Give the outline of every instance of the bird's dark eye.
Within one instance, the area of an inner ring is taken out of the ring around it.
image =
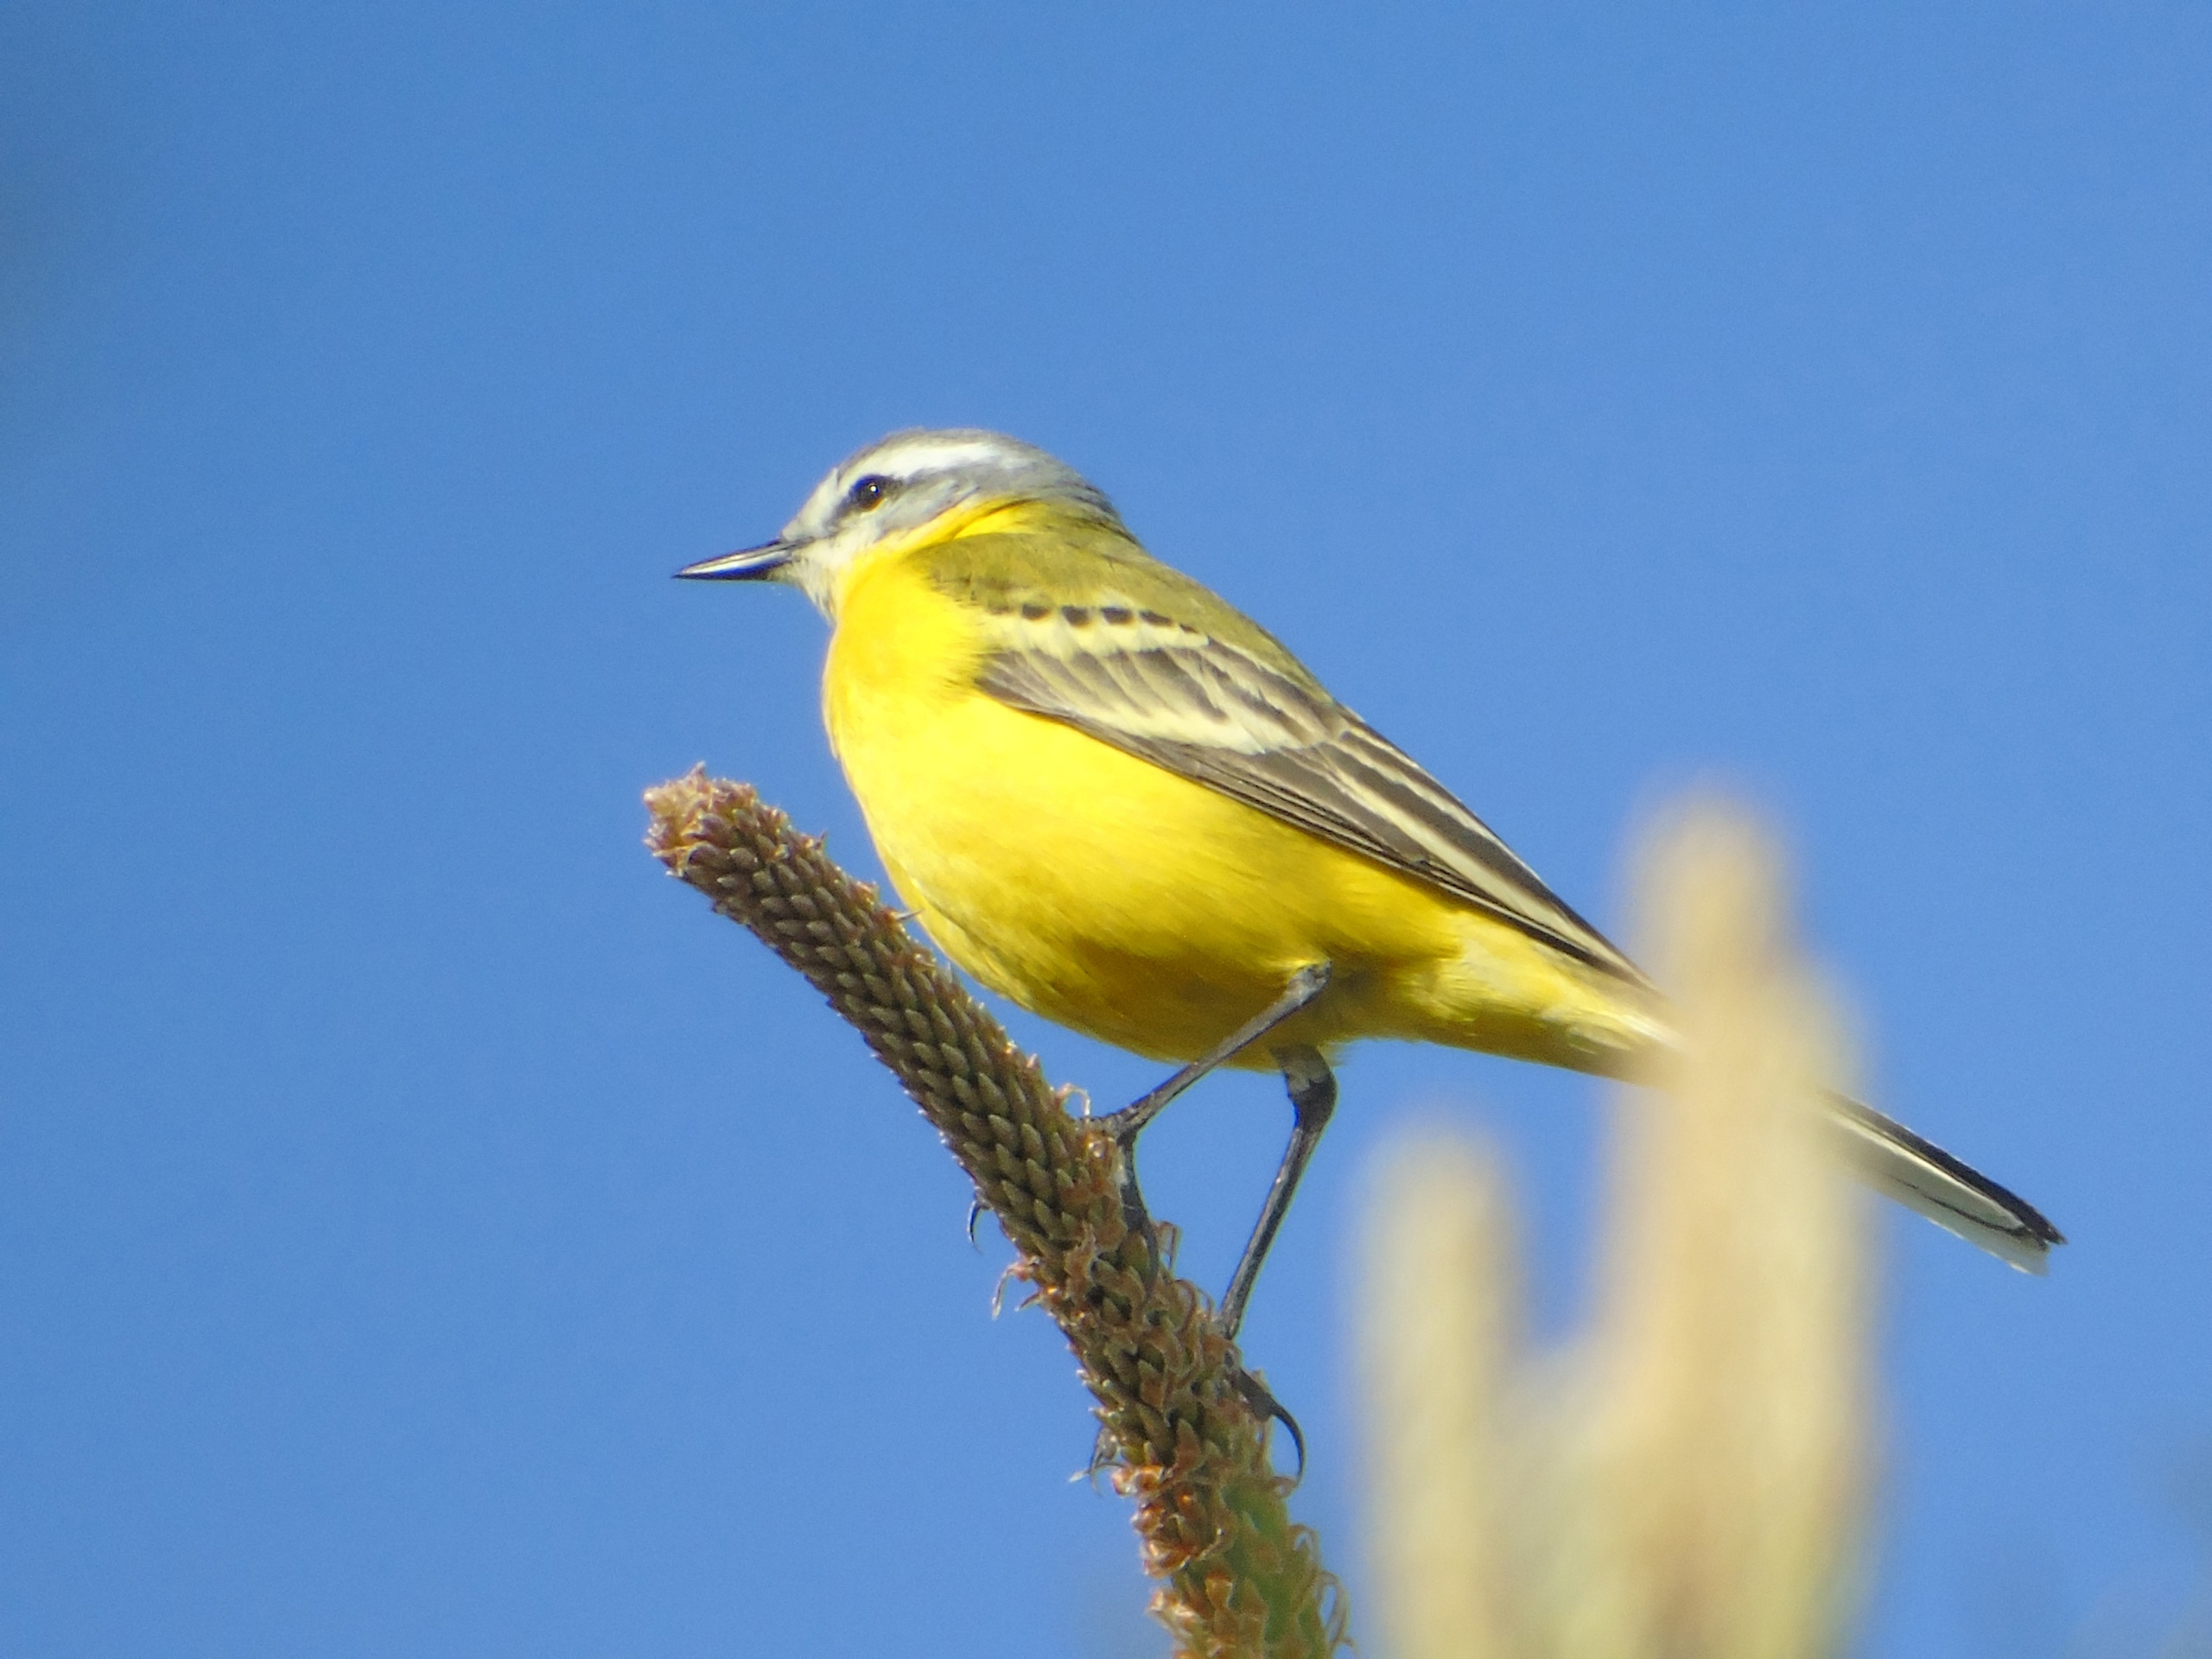
[[[892,488],[892,481],[883,476],[870,474],[856,481],[849,491],[848,500],[852,510],[864,512],[875,508],[887,495]]]

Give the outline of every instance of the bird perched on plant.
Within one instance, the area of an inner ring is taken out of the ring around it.
[[[1294,1134],[1221,1307],[1230,1332],[1338,1093],[1327,1055],[1365,1037],[1435,1042],[1605,1075],[1628,1075],[1675,1043],[1665,1001],[1644,976],[1420,766],[1338,701],[1273,637],[1211,591],[1147,553],[1098,488],[1039,448],[984,430],[893,433],[833,469],[772,542],[686,567],[683,578],[777,581],[800,588],[834,625],[823,684],[828,733],[893,883],[932,938],[969,973],[1028,1010],[1180,1070],[1135,1104],[1104,1119],[1126,1147],[1169,1101],[1217,1065],[1281,1070],[1294,1108]],[[2031,1206],[1885,1116],[1839,1096],[1833,1110],[1859,1171],[1877,1188],[2017,1267],[2039,1271],[2060,1234]]]

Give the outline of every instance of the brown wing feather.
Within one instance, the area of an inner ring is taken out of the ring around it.
[[[999,644],[977,676],[980,688],[1009,706],[1057,721],[1428,884],[1571,957],[1640,986],[1647,982],[1628,959],[1560,899],[1479,820],[1422,769],[1302,673],[1290,674],[1186,625],[1107,622],[1095,607],[1076,626],[1058,613],[1039,621],[1009,607],[992,618]],[[1127,607],[1107,607],[1103,614],[1129,615]]]

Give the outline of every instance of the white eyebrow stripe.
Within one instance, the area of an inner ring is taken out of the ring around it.
[[[904,477],[924,472],[956,470],[964,466],[983,464],[999,459],[1003,452],[988,444],[972,440],[951,442],[916,438],[871,453],[852,465],[847,487],[851,480],[873,474]]]

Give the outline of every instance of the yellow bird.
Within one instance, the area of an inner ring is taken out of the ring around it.
[[[833,469],[773,542],[686,567],[684,578],[779,581],[801,588],[834,626],[823,683],[827,731],[893,882],[933,938],[973,976],[1029,1010],[1142,1056],[1186,1064],[1157,1090],[1107,1120],[1133,1154],[1136,1134],[1178,1093],[1218,1064],[1281,1070],[1296,1115],[1291,1144],[1221,1308],[1233,1334],[1264,1255],[1336,1099],[1327,1053],[1359,1038],[1429,1041],[1616,1076],[1675,1042],[1665,1003],[1643,974],[1427,772],[1341,703],[1276,639],[1218,596],[1146,552],[1099,489],[1041,449],[985,430],[894,433]],[[2060,1235],[2034,1208],[1879,1113],[1838,1096],[1834,1107],[1861,1173],[1878,1189],[2016,1266],[2037,1272]]]

